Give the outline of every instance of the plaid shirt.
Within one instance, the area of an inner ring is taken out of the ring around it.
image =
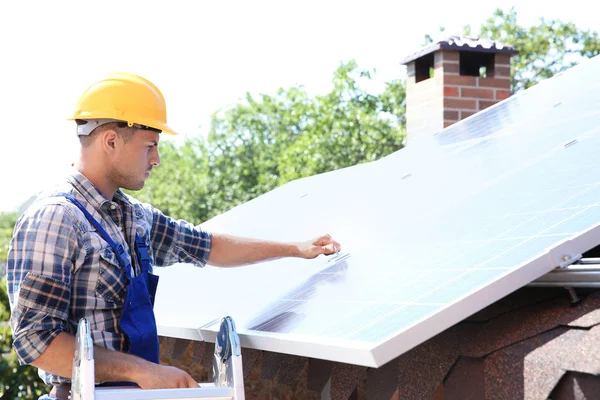
[[[192,263],[202,267],[206,264],[211,246],[211,234],[182,220],[175,221],[149,205],[138,202],[117,191],[112,202],[103,196],[88,179],[74,171],[65,182],[42,196],[18,219],[9,249],[7,270],[8,290],[11,308],[11,325],[14,341],[13,346],[21,364],[29,364],[42,354],[53,339],[62,331],[75,335],[78,320],[85,316],[90,322],[95,345],[123,352],[129,351],[126,335],[118,325],[126,292],[126,274],[121,268],[113,251],[78,208],[64,198],[50,195],[59,192],[72,193],[101,224],[115,242],[119,243],[126,249],[133,249],[136,231],[147,242],[152,265],[166,265],[178,262]],[[40,375],[47,385],[54,385],[71,380],[41,371]],[[136,257],[131,257],[136,274],[141,272]]]

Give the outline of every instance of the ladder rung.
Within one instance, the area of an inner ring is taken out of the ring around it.
[[[95,400],[172,400],[181,399],[216,400],[232,400],[233,396],[233,392],[232,388],[226,387],[202,387],[198,388],[166,389],[156,389],[148,390],[121,388],[123,387],[113,388],[96,388],[95,393]]]

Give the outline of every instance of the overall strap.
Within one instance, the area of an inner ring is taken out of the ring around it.
[[[108,243],[115,253],[121,266],[125,271],[129,279],[131,279],[132,271],[132,267],[125,250],[122,245],[113,241],[110,236],[102,226],[85,208],[72,194],[66,193],[57,193],[58,196],[63,196],[81,210],[88,220],[96,229],[103,239]],[[136,244],[137,242],[137,233],[136,235]],[[146,250],[146,258],[147,256],[147,248]]]
[[[148,247],[145,242],[136,232],[135,239],[135,249],[137,258],[142,270],[142,273],[148,272],[150,269],[150,259],[148,249]]]

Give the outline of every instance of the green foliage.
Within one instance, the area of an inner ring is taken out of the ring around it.
[[[385,91],[379,95],[370,94],[360,87],[360,80],[372,80],[370,72],[358,69],[354,61],[339,67],[334,76],[333,89],[328,95],[315,97],[309,117],[310,122],[292,145],[288,146],[282,153],[273,155],[278,159],[279,184],[284,183],[288,181],[375,160],[402,148],[404,138],[405,90],[404,82],[397,80],[387,84]]]
[[[15,353],[12,349],[12,335],[9,323],[10,313],[10,307],[7,292],[7,287],[6,278],[4,275],[0,282],[0,399],[14,399],[35,400],[46,391],[46,387],[37,374],[37,369],[30,366],[20,366]],[[0,266],[6,261],[8,248],[9,244],[18,215],[15,213],[0,213]]]
[[[513,91],[529,88],[539,82],[571,67],[578,63],[582,57],[590,58],[600,53],[600,37],[598,32],[578,29],[573,22],[564,22],[555,19],[549,20],[541,18],[538,24],[530,27],[522,26],[517,23],[517,14],[514,7],[506,11],[497,9],[492,16],[480,27],[480,37],[499,41],[515,47],[520,53],[513,56],[511,60],[511,74]],[[466,35],[471,32],[471,27],[467,26],[465,30]]]
[[[9,243],[12,236],[13,231],[17,218],[17,213],[0,213],[0,266],[4,260],[6,262]]]
[[[35,368],[28,366],[20,366],[14,352],[2,355],[4,356],[0,361],[0,399],[15,400],[37,400],[42,394],[47,393],[48,389],[39,377]],[[10,338],[10,327],[0,327],[0,338],[3,342],[6,338]]]
[[[246,96],[244,101],[215,113],[212,118],[210,133],[207,139],[188,140],[179,148],[166,142],[161,149],[161,166],[153,174],[142,191],[132,194],[140,200],[149,202],[175,218],[183,218],[194,223],[202,222],[237,205],[252,199],[291,180],[375,160],[403,147],[405,115],[405,83],[399,80],[389,82],[382,93],[372,94],[366,91],[363,84],[372,80],[372,72],[359,69],[354,61],[340,65],[334,74],[331,93],[311,98],[302,87],[280,89],[273,95]]]
[[[0,351],[2,356],[0,359],[0,399],[14,400],[19,399],[28,400],[32,400],[36,399],[46,391],[46,387],[37,374],[37,369],[30,366],[20,366],[12,347],[12,336],[10,327],[8,323],[10,315],[10,308],[7,293],[6,278],[4,277],[0,282],[0,315],[1,319],[0,326]]]

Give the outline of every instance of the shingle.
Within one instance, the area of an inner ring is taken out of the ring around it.
[[[475,38],[464,36],[453,35],[448,37],[444,39],[437,42],[440,43],[459,48],[466,48],[477,49],[479,48],[489,50],[489,49],[506,50],[514,50],[513,46],[503,44],[498,41],[493,41],[488,39],[482,38]]]
[[[539,399],[546,399],[551,390],[562,376],[562,371],[558,375],[546,366],[537,365],[538,369],[532,368],[536,363],[526,362],[532,352],[569,331],[567,327],[561,327],[551,331],[543,333],[526,340],[506,347],[485,358],[484,367],[486,400]]]
[[[193,344],[192,357],[191,355],[192,359],[195,363],[201,363],[205,352],[206,351],[205,347],[205,342],[195,341]]]
[[[482,310],[465,319],[465,321],[481,322],[485,322],[502,315],[526,307],[555,298],[565,296],[565,290],[562,288],[545,288],[534,287],[530,288],[524,288],[520,289],[490,305]]]
[[[458,337],[459,330],[450,328],[399,357],[398,360],[399,376],[398,380],[399,392],[399,399],[408,399],[412,400],[425,399],[429,400],[433,395],[440,384],[459,356]]]
[[[442,384],[440,384],[436,390],[431,400],[446,400],[444,389],[444,385]]]
[[[598,398],[600,393],[600,376],[578,373],[568,372],[563,377],[552,393],[550,397],[553,400],[594,400]]]
[[[331,380],[331,400],[348,400],[366,373],[366,367],[341,363],[335,363],[333,366]]]
[[[444,388],[445,400],[479,400],[484,398],[485,394],[485,388],[484,363],[483,359],[466,357],[461,357],[452,368],[444,382]]]
[[[247,378],[250,373],[254,367],[262,352],[259,350],[246,348],[242,348],[241,352],[242,354],[242,359],[244,378]]]
[[[600,326],[587,330],[571,329],[527,355],[525,362],[526,369],[525,374],[526,378],[525,385],[526,389],[532,387],[531,391],[537,390],[541,395],[548,396],[559,381],[565,371],[579,372],[596,375],[600,374],[600,349],[598,345],[600,341]],[[547,377],[551,377],[552,381],[545,384]],[[540,369],[544,371],[544,375],[540,376]]]
[[[212,369],[214,358],[214,353],[215,347],[214,343],[208,342],[206,342],[204,352],[202,358],[201,364],[207,368]],[[208,375],[212,376],[211,374]]]
[[[585,298],[580,306],[580,311],[573,320],[568,323],[569,326],[587,328],[600,324],[600,291],[598,291],[590,294]]]
[[[173,359],[178,360],[182,357],[189,345],[190,345],[191,341],[187,339],[176,339],[175,344],[174,342],[172,357]]]
[[[175,343],[177,339],[170,337],[161,337],[159,338],[160,348],[161,357],[170,358],[174,355],[173,354]]]
[[[456,359],[461,358],[448,375],[444,390],[447,398],[478,398],[477,394],[483,390],[485,381],[486,399],[512,399],[512,393],[524,393],[527,384],[531,393],[543,392],[547,395],[561,377],[564,370],[582,371],[592,373],[597,370],[589,369],[594,365],[582,361],[584,352],[593,353],[593,343],[600,344],[600,339],[596,340],[595,333],[575,330],[571,332],[567,325],[585,328],[599,323],[600,291],[590,293],[578,306],[572,306],[564,289],[544,288],[547,292],[538,288],[523,288],[482,311],[475,320],[462,322],[399,357],[399,399],[429,398]],[[538,359],[539,368],[524,368],[526,358],[530,364]],[[548,366],[558,362],[556,369],[547,373]],[[480,368],[485,359],[486,368]],[[556,339],[556,337],[564,337],[565,341]],[[573,351],[577,346],[582,348],[578,351]]]
[[[290,355],[285,355],[282,360],[280,368],[277,377],[278,383],[289,385],[293,384],[307,363],[307,358]]]
[[[399,64],[405,64],[423,56],[441,49],[451,50],[474,51],[478,52],[514,54],[519,52],[512,46],[504,44],[498,41],[493,41],[483,38],[474,38],[463,36],[452,35],[440,40],[438,40],[418,51],[403,59]]]
[[[367,379],[366,400],[388,400],[392,399],[398,387],[398,362],[394,360],[379,368],[372,368],[367,371]]]
[[[320,393],[323,389],[331,377],[332,370],[333,366],[333,362],[327,360],[315,359],[310,359],[308,363],[308,374],[307,383],[308,389]]]
[[[473,332],[468,338],[463,355],[473,357],[481,357],[491,353],[496,350],[555,328],[568,320],[568,316],[573,312],[568,297],[564,296],[539,303],[502,315],[489,321]]]
[[[262,364],[261,373],[261,378],[267,380],[274,380],[277,373],[284,359],[284,355],[280,353],[268,352],[263,352]]]

